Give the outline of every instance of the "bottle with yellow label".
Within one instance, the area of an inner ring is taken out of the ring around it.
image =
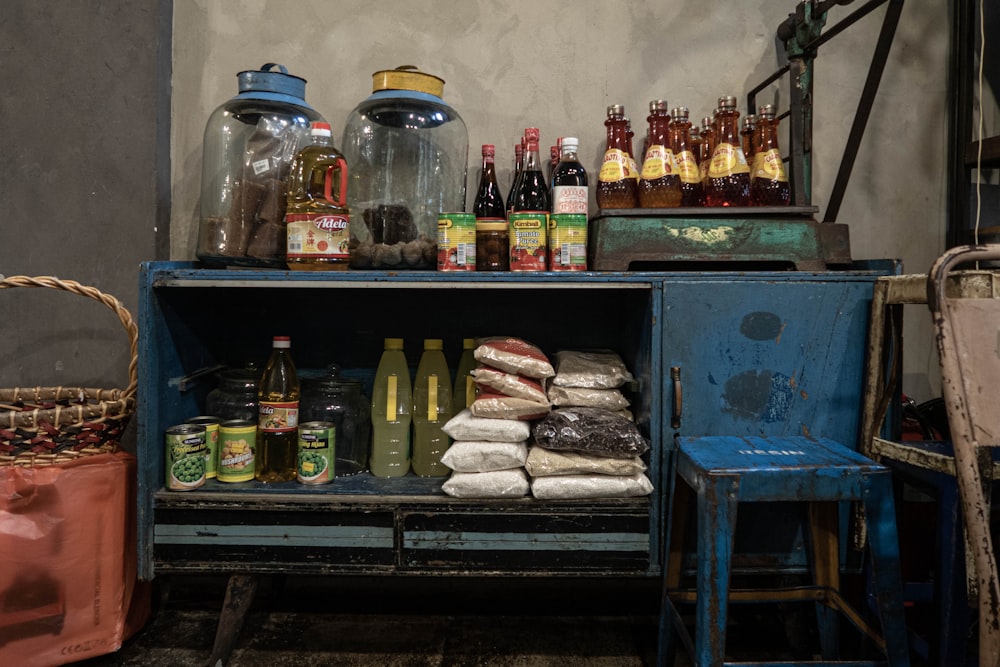
[[[700,147],[700,136],[696,141],[693,134],[697,133],[697,128],[693,128],[689,119],[689,110],[685,107],[674,107],[671,112],[671,119],[669,125],[670,143],[680,181],[681,198],[680,207],[695,207],[703,205],[702,184],[698,164],[698,151]]]
[[[471,372],[478,364],[474,357],[475,343],[475,338],[464,338],[463,343],[463,350],[458,362],[452,393],[452,405],[451,410],[452,416],[456,415],[472,403],[476,395],[476,387]]]
[[[311,128],[311,143],[303,148],[293,160],[289,177],[285,217],[286,229],[286,260],[289,269],[306,270],[346,270],[349,262],[350,228],[349,210],[346,203],[348,175],[347,162],[332,144],[330,124],[323,122],[313,122]]]
[[[409,369],[403,349],[403,338],[385,338],[384,350],[377,368],[372,395],[372,447],[370,461],[371,472],[376,476],[385,478],[405,476],[410,470],[411,383]]]
[[[755,155],[751,175],[751,204],[757,206],[787,206],[790,202],[790,188],[784,165],[778,144],[777,122],[775,118],[773,105],[768,104],[759,108],[760,145],[758,151]]]
[[[639,205],[643,208],[664,208],[681,206],[681,185],[669,134],[670,117],[665,100],[655,100],[650,102],[650,114],[648,118],[648,140],[644,155],[638,190]]]
[[[607,138],[606,149],[599,174],[596,192],[597,206],[602,209],[629,209],[636,208],[638,204],[637,185],[636,179],[631,176],[629,168],[629,151],[627,131],[628,122],[624,114],[624,108],[621,104],[607,107],[607,118],[604,123],[607,130]]]
[[[272,344],[273,348],[260,380],[259,391],[259,413],[255,475],[256,480],[267,483],[293,481],[296,476],[297,435],[300,392],[296,369],[290,354],[290,338],[286,336],[274,336]]]
[[[718,132],[705,183],[705,196],[706,206],[715,207],[739,207],[748,206],[750,202],[750,169],[743,151],[739,125],[739,113],[736,107],[736,98],[731,95],[719,98],[718,123]]]
[[[441,457],[451,444],[451,438],[441,430],[451,416],[452,404],[451,395],[452,389],[450,372],[443,351],[443,341],[439,339],[425,339],[423,353],[418,364],[413,389],[413,430],[412,469],[416,475],[424,477],[447,476],[451,469],[441,463]]]

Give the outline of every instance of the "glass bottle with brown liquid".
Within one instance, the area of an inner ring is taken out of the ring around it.
[[[274,336],[272,351],[261,378],[258,392],[259,404],[259,414],[255,474],[255,480],[268,483],[296,480],[299,406],[300,389],[295,367],[290,354],[290,338],[286,336]]]
[[[477,219],[490,219],[503,220],[505,216],[505,210],[504,200],[497,181],[495,169],[495,145],[485,143],[482,147],[482,165],[479,183],[473,205],[473,213]]]
[[[716,141],[717,133],[714,127],[714,119],[710,115],[702,118],[700,134],[701,139],[700,152],[698,157],[700,174],[703,186],[703,194],[704,192],[704,183],[707,178],[708,167],[712,157]]]
[[[697,131],[697,128],[692,128],[689,118],[689,110],[685,107],[674,107],[671,112],[671,120],[668,127],[670,147],[673,154],[680,183],[681,198],[680,207],[695,207],[703,205],[703,194],[696,150],[697,146],[692,138],[692,130]]]
[[[681,206],[681,184],[670,139],[669,125],[671,118],[667,110],[667,102],[663,100],[650,101],[650,114],[648,118],[648,144],[644,154],[638,190],[639,203],[641,208],[668,208]]]
[[[761,144],[753,162],[752,176],[750,192],[751,204],[757,206],[787,206],[790,202],[790,188],[778,144],[777,126],[772,105],[765,105],[759,108],[760,113],[758,122],[761,128],[760,135]]]
[[[506,200],[506,212],[510,213],[513,201],[514,195],[518,187],[520,178],[523,170],[524,155],[525,149],[525,140],[522,134],[521,141],[514,146],[515,155],[514,166],[511,181],[511,185]]]
[[[607,130],[606,149],[599,174],[596,192],[597,205],[601,209],[632,209],[638,206],[637,184],[635,179],[629,175],[629,166],[627,123],[622,105],[612,105],[607,108],[607,118],[604,123]]]
[[[715,207],[739,207],[748,206],[750,201],[750,169],[742,149],[739,127],[739,113],[736,107],[736,97],[726,96],[719,99],[718,124],[718,136],[709,166],[705,186],[705,196],[706,206]]]
[[[741,135],[742,148],[749,165],[753,163],[753,157],[756,152],[757,145],[756,136],[757,136],[756,129],[757,120],[756,116],[751,113],[743,117]]]

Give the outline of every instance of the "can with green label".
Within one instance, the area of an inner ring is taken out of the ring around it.
[[[219,434],[219,461],[217,478],[219,482],[243,482],[253,480],[255,472],[255,450],[257,427],[257,420],[228,420],[220,423]]]
[[[474,215],[469,213],[441,213],[438,217],[438,260],[437,267],[439,271],[474,271],[476,267],[476,220]]]
[[[207,446],[205,440],[206,430],[204,426],[193,424],[182,424],[167,428],[165,435],[165,484],[167,489],[177,491],[191,490],[202,486],[205,481]]]
[[[297,481],[306,484],[322,484],[332,482],[335,475],[335,455],[336,427],[333,422],[317,421],[310,421],[299,425],[298,432]]]
[[[587,271],[587,242],[588,220],[586,214],[575,214],[562,213],[550,215],[548,223],[548,243],[549,271]]]
[[[206,416],[202,415],[190,419],[185,423],[200,425],[204,426],[206,430],[205,436],[206,444],[208,450],[205,475],[207,480],[217,477],[217,472],[219,456],[219,432],[220,418],[213,416]]]

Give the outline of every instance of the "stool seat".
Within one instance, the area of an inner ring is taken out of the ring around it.
[[[677,485],[672,497],[672,523],[667,532],[670,540],[660,624],[660,665],[669,666],[673,659],[676,638],[680,637],[698,667],[732,664],[724,662],[728,605],[731,600],[766,602],[816,600],[823,657],[835,662],[810,662],[793,664],[886,664],[869,661],[846,662],[835,659],[838,651],[834,614],[840,612],[870,637],[892,665],[909,665],[892,487],[889,469],[837,442],[824,438],[710,436],[677,438],[676,473],[685,486]],[[730,590],[730,577],[737,512],[739,502],[809,502],[811,567],[816,589],[804,594],[802,589]],[[838,501],[858,501],[863,503],[869,525],[869,549],[882,629],[881,635],[867,625],[864,620],[840,595]],[[697,495],[697,569],[695,594],[680,589],[684,528],[687,506],[685,499],[692,491]],[[696,606],[694,639],[689,636],[676,605],[694,600]]]

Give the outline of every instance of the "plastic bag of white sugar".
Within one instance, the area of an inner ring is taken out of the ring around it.
[[[462,498],[505,498],[522,497],[527,495],[530,485],[526,474],[522,467],[513,469],[485,472],[453,472],[449,478],[442,484],[442,491],[450,496]]]
[[[503,419],[474,416],[469,408],[465,408],[451,419],[441,429],[454,440],[464,440],[506,442],[519,442],[526,441],[530,436],[531,428],[528,422],[511,419]]]
[[[583,475],[549,476],[532,478],[530,483],[532,495],[538,499],[585,499],[634,497],[649,495],[653,489],[652,483],[644,473],[631,476]]]

